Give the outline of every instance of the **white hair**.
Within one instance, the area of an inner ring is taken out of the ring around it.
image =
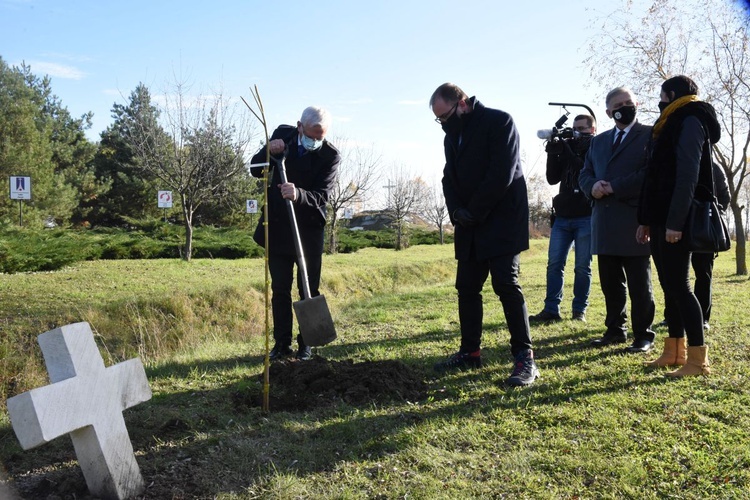
[[[627,87],[621,86],[613,89],[608,93],[605,99],[605,104],[608,109],[609,107],[610,101],[616,96],[623,94],[629,95],[634,102],[635,100],[635,96],[633,92]]]
[[[304,127],[313,127],[317,125],[321,126],[325,131],[329,128],[331,119],[329,114],[324,108],[313,106],[308,106],[302,113],[300,121]]]

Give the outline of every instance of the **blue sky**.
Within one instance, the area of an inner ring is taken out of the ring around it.
[[[328,108],[334,116],[330,137],[342,137],[382,153],[385,167],[399,165],[431,182],[439,180],[443,164],[442,133],[426,103],[434,88],[450,80],[487,105],[509,111],[519,127],[527,172],[544,173],[543,143],[535,136],[538,129],[551,127],[561,111],[547,102],[576,102],[590,105],[601,122],[600,131],[611,127],[600,102],[606,89],[586,85],[588,73],[582,64],[589,38],[595,35],[592,20],[620,3],[584,0],[507,2],[495,0],[481,1],[408,0],[288,2],[217,0],[212,2],[166,1],[0,0],[0,54],[10,65],[29,64],[36,75],[50,74],[54,91],[75,117],[92,110],[95,123],[88,135],[94,141],[111,122],[111,109],[114,102],[124,103],[139,81],[147,84],[154,95],[162,93],[177,72],[192,83],[193,91],[208,94],[219,87],[237,102],[240,95],[251,101],[250,87],[258,85],[272,128],[282,123],[295,123],[304,107],[313,103]]]

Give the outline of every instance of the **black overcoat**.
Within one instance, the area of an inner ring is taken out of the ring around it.
[[[527,189],[520,160],[518,132],[510,115],[502,111],[485,107],[472,96],[473,111],[464,116],[464,126],[460,138],[447,133],[444,142],[446,162],[442,182],[446,203],[451,220],[455,227],[454,242],[456,260],[464,261],[469,259],[484,260],[501,255],[514,255],[529,248],[529,213]],[[459,208],[467,208],[478,223],[473,227],[463,227],[455,222],[454,215]]]
[[[298,152],[298,131],[296,127],[283,124],[273,132],[270,140],[281,139],[289,146],[285,164],[288,181],[297,187],[297,199],[293,204],[305,254],[322,254],[324,246],[324,230],[326,222],[327,204],[335,183],[340,157],[339,151],[325,139],[320,149],[306,153],[300,156]],[[274,156],[271,157],[272,173],[268,188],[269,236],[269,253],[296,255],[296,250],[286,204],[278,187],[281,180]],[[254,235],[254,241],[265,248],[263,217],[262,215]],[[266,147],[264,147],[252,158],[251,163],[262,163],[266,161]],[[262,166],[249,169],[254,177],[262,177]]]

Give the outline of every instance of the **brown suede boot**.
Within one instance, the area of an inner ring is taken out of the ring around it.
[[[687,346],[687,363],[676,371],[667,373],[666,375],[672,377],[678,377],[704,375],[709,375],[711,372],[707,355],[707,346],[703,345],[704,346]]]
[[[664,339],[664,351],[658,358],[652,361],[647,361],[642,364],[648,367],[662,367],[680,365],[685,365],[687,356],[686,345],[686,341],[685,337],[679,338],[668,337]]]

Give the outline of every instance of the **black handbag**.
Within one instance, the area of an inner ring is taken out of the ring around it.
[[[700,176],[688,214],[683,234],[683,240],[689,250],[696,253],[715,253],[729,250],[731,246],[731,240],[727,226],[718,207],[711,161],[702,162],[700,167],[708,172],[701,172],[704,176]],[[704,146],[704,158],[711,158],[709,145],[707,140]],[[710,189],[706,183],[700,182],[700,178],[710,180]],[[698,199],[699,190],[703,191],[702,199]]]
[[[730,250],[731,242],[727,226],[714,199],[709,201],[701,201],[693,199],[687,218],[683,239],[689,250],[696,253],[715,253]]]

